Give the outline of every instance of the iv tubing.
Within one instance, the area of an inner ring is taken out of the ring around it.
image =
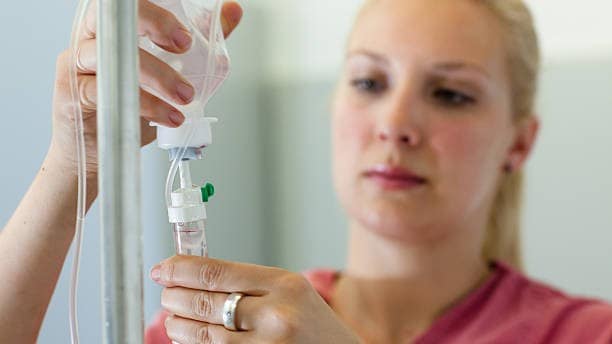
[[[189,143],[194,136],[196,131],[194,126],[191,126],[184,142],[183,146],[180,151],[173,160],[169,169],[169,171],[166,179],[165,192],[166,205],[168,209],[172,207],[172,203],[171,196],[173,183],[176,177],[177,172],[180,162],[182,162],[185,156]]]
[[[81,0],[78,5],[77,10],[72,29],[70,45],[70,50],[69,79],[74,110],[76,147],[76,157],[78,177],[77,206],[74,240],[74,253],[70,284],[69,307],[70,329],[71,343],[75,344],[79,344],[77,305],[77,298],[78,278],[80,266],[80,260],[83,238],[83,228],[86,209],[86,155],[84,137],[83,118],[78,89],[77,71],[78,47],[79,34],[91,0]]]
[[[181,161],[179,165],[179,171],[180,185],[182,189],[192,188],[192,184],[191,173],[189,167],[189,163],[184,161]]]

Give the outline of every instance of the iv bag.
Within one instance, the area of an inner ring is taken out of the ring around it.
[[[194,101],[187,105],[179,105],[151,89],[146,89],[146,91],[174,106],[182,112],[188,120],[204,117],[204,109],[212,96],[222,84],[229,74],[230,68],[230,60],[226,47],[220,19],[222,0],[151,0],[151,2],[172,12],[177,18],[190,32],[192,36],[192,45],[187,52],[180,54],[168,52],[159,47],[145,36],[140,39],[140,47],[168,64],[189,81],[195,89]]]

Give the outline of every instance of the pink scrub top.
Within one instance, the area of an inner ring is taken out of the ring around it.
[[[467,344],[492,343],[499,344],[522,343],[526,344],[545,343],[569,343],[612,344],[612,305],[593,299],[571,297],[555,289],[526,277],[503,263],[493,263],[493,274],[479,287],[437,319],[428,330],[412,343],[419,344]],[[338,271],[324,269],[308,271],[304,274],[321,296],[329,303],[338,275]],[[162,311],[146,331],[145,344],[170,344],[164,326],[164,321],[167,314]]]

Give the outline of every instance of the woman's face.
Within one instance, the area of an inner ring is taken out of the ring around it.
[[[475,1],[439,0],[375,0],[368,3],[358,19],[349,43],[345,68],[333,103],[334,180],[340,199],[351,220],[368,229],[397,240],[408,241],[435,240],[454,231],[484,226],[505,164],[511,161],[516,169],[526,154],[523,145],[516,141],[520,135],[513,121],[510,82],[501,30],[495,17]]]

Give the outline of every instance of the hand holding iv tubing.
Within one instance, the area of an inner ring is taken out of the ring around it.
[[[72,99],[75,106],[74,112],[77,154],[76,163],[78,168],[79,192],[75,233],[75,258],[73,264],[70,295],[70,316],[71,338],[73,343],[79,343],[77,316],[77,286],[84,212],[84,200],[86,172],[86,160],[85,156],[86,146],[82,107],[86,111],[88,103],[81,100],[93,98],[82,97],[84,87],[77,81],[79,74],[95,74],[96,68],[95,57],[95,46],[95,7],[89,7],[90,0],[83,0],[79,5],[75,20],[71,42],[70,84],[72,93]],[[184,122],[184,116],[175,106],[185,106],[194,100],[197,89],[194,89],[193,80],[187,80],[173,68],[141,48],[139,52],[142,70],[140,74],[141,92],[141,104],[143,109],[157,110],[166,108],[165,114],[159,122],[174,127]],[[198,40],[197,29],[192,26],[198,22],[181,21],[180,12],[176,7],[174,13],[147,1],[140,1],[139,8],[138,32],[142,36],[147,33],[146,39],[150,43],[149,50],[163,56],[169,52],[174,56],[188,52],[192,52],[197,45],[193,44],[195,33]],[[225,33],[231,31],[227,19],[223,20],[224,26],[221,25],[221,19],[216,19],[218,25],[208,27],[212,35],[219,35],[221,42]],[[234,15],[236,25],[242,10],[231,4],[223,8],[226,14],[239,11],[239,16]],[[152,29],[156,23],[171,33],[164,38]],[[90,43],[90,53],[89,60],[83,59],[83,43]],[[214,11],[216,17],[221,17],[222,1],[216,1]],[[150,142],[150,136],[143,127],[143,144]],[[143,118],[155,121],[160,115],[147,117],[143,114]],[[86,42],[79,41],[82,32],[85,32]],[[171,80],[176,85],[174,88],[165,86]],[[181,8],[182,12],[196,10],[197,8]],[[95,77],[89,79],[91,85],[95,85]],[[209,87],[208,78],[205,78],[204,86]],[[145,13],[156,13],[148,18]],[[88,108],[95,112],[95,105]],[[213,36],[211,41],[215,42],[218,38]],[[186,3],[175,1],[179,6]],[[86,64],[82,61],[89,61],[90,65]],[[194,134],[192,128],[189,137]],[[170,176],[177,170],[171,171]],[[181,160],[185,150],[181,154]]]

